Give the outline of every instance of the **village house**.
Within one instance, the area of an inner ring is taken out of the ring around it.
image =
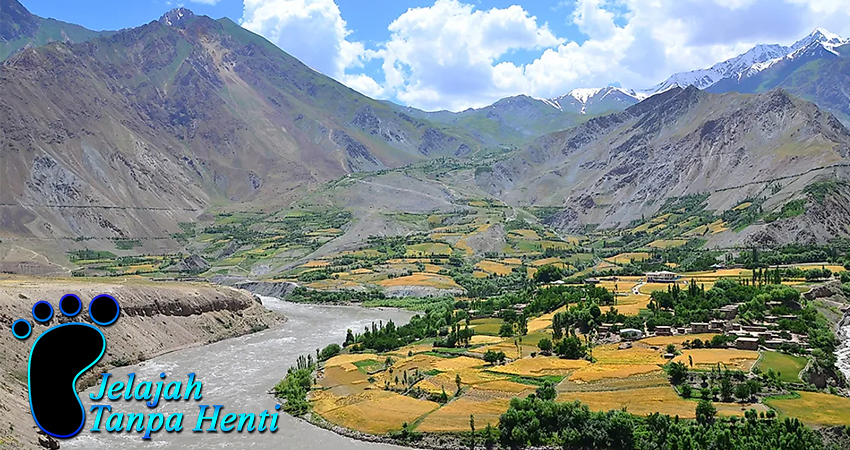
[[[643,332],[640,330],[632,328],[625,328],[620,331],[620,337],[623,339],[636,340],[642,338]]]
[[[768,331],[767,327],[761,326],[751,326],[741,325],[741,330],[751,333],[763,333]]]
[[[674,282],[677,278],[677,274],[673,272],[667,271],[660,271],[658,272],[650,272],[646,273],[647,282],[662,283],[667,283]]]
[[[715,311],[721,317],[727,320],[731,320],[735,318],[738,314],[739,304],[729,304],[731,305],[726,305]]]
[[[671,326],[656,326],[655,328],[655,332],[657,336],[671,336],[673,335],[673,331]]]
[[[759,345],[757,338],[745,337],[738,337],[735,342],[735,348],[742,350],[758,350]]]
[[[695,323],[691,323],[691,333],[693,334],[706,333],[710,332],[709,323],[697,322],[693,322]]]
[[[711,320],[709,323],[709,328],[712,330],[721,331],[725,328],[726,322],[722,320],[720,320],[714,319],[716,320]]]
[[[782,339],[772,339],[764,341],[764,346],[770,349],[777,349],[783,344],[787,342],[786,340]]]

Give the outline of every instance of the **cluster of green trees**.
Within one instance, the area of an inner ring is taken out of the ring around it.
[[[719,368],[710,372],[700,372],[695,385],[693,381],[694,377],[690,376],[688,366],[680,362],[673,362],[664,367],[671,383],[678,388],[679,393],[685,398],[696,397],[697,392],[702,400],[731,402],[737,399],[742,402],[750,402],[753,396],[761,392],[763,387],[762,383],[758,378],[748,379],[745,373],[740,371],[725,371]]]
[[[378,352],[384,352],[394,350],[413,342],[427,338],[436,338],[434,345],[440,347],[468,346],[474,332],[469,326],[469,317],[466,311],[455,311],[455,302],[450,300],[442,299],[429,306],[424,315],[414,315],[408,323],[398,328],[393,321],[372,323],[370,327],[365,327],[363,333],[355,334],[352,330],[348,330],[344,346],[351,347],[352,351],[372,350]]]
[[[290,367],[285,378],[280,381],[273,389],[275,396],[283,400],[283,410],[295,416],[300,416],[306,414],[309,410],[310,406],[307,400],[307,395],[312,385],[312,374],[316,366],[316,364],[311,355],[303,356],[303,355],[298,358],[294,367]]]
[[[473,267],[465,263],[461,268],[449,270],[449,275],[453,280],[467,291],[467,295],[471,298],[484,298],[498,295],[508,292],[518,292],[530,287],[531,281],[523,271],[514,270],[509,274],[502,276],[491,276],[484,278],[477,278],[473,276]]]
[[[357,303],[371,301],[384,300],[388,297],[380,290],[358,291],[350,290],[332,291],[328,291],[309,289],[299,286],[292,291],[286,298],[287,301],[302,303],[344,303],[355,302]]]
[[[544,386],[526,399],[513,399],[507,412],[500,417],[498,433],[501,444],[507,448],[515,449],[536,446],[550,446],[575,450],[615,449],[620,450],[653,450],[660,449],[685,450],[820,450],[826,447],[818,434],[795,419],[760,418],[754,411],[748,412],[744,418],[718,418],[716,409],[710,401],[702,400],[695,405],[697,421],[687,421],[657,413],[644,417],[633,416],[625,411],[594,412],[581,403],[558,403],[554,401],[555,391],[549,386]]]
[[[788,244],[772,249],[765,249],[753,248],[749,251],[741,252],[733,261],[738,264],[743,264],[746,268],[766,267],[780,265],[821,262],[827,261],[842,264],[846,262],[850,248],[850,240],[843,238],[837,238],[826,244],[811,244],[813,245],[794,243]]]

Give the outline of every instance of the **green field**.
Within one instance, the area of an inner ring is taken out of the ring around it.
[[[780,380],[784,382],[800,382],[799,374],[805,367],[807,363],[807,359],[803,357],[794,356],[776,352],[763,352],[762,358],[757,366],[763,373],[772,370],[780,374]]]
[[[475,319],[469,322],[471,326],[474,326],[475,334],[497,336],[499,335],[499,330],[503,321],[502,319],[494,318],[486,318],[484,319]]]

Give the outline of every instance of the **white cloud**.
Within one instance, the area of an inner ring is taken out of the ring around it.
[[[195,3],[209,5],[215,5],[221,0],[189,0],[190,2]],[[165,4],[169,5],[172,3],[168,0]]]
[[[339,79],[344,77],[346,68],[361,66],[364,58],[369,56],[362,43],[348,41],[347,37],[350,33],[334,0],[244,0],[242,26],[265,37],[309,66],[323,73]]]
[[[409,9],[388,26],[392,36],[380,53],[384,59],[383,66],[387,86],[401,102],[431,109],[438,108],[461,109],[470,106],[481,106],[512,91],[515,87],[496,76],[495,66],[499,65],[499,59],[515,50],[544,49],[564,42],[551,32],[546,24],[539,24],[536,18],[517,5],[502,9],[477,10],[472,6],[453,0],[437,0],[431,7]]]
[[[569,21],[587,38],[574,42],[555,35],[544,19],[533,16],[521,6],[484,9],[456,0],[436,0],[432,6],[409,9],[388,26],[390,37],[375,50],[365,49],[362,43],[349,41],[347,27],[334,0],[245,0],[243,26],[261,34],[311,66],[368,95],[393,100],[419,108],[460,110],[489,104],[502,97],[519,94],[545,97],[561,95],[576,87],[597,87],[614,82],[637,89],[653,86],[675,72],[703,68],[743,52],[756,43],[789,44],[819,26],[850,37],[850,1],[836,0],[572,0],[555,9],[549,21]],[[525,65],[511,61],[515,51],[537,52],[538,57]],[[383,61],[378,74],[363,72],[363,62],[374,58]]]

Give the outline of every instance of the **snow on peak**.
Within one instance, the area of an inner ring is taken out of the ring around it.
[[[641,100],[637,94],[633,91],[611,86],[600,88],[577,88],[564,95],[558,97],[545,99],[543,98],[537,99],[548,105],[562,111],[571,111],[586,114],[589,107],[601,104],[598,102],[623,102],[630,104]],[[609,96],[613,96],[613,98],[606,100]]]
[[[605,88],[575,88],[566,95],[573,98],[579,102],[579,103],[586,104],[589,99],[597,94]]]
[[[813,43],[817,42],[822,44],[827,48],[838,46],[849,42],[836,34],[832,33],[825,29],[821,28],[815,28],[809,35],[791,45],[789,53],[807,47]]]
[[[194,16],[194,13],[190,10],[183,7],[179,7],[171,10],[164,14],[159,20],[159,22],[167,26],[174,26],[178,25],[185,20]]]
[[[677,73],[673,75],[666,80],[648,89],[640,91],[639,95],[651,95],[662,92],[674,87],[685,87],[692,85],[700,89],[705,89],[726,78],[735,78],[739,79],[751,76],[765,69],[786,58],[792,58],[812,45],[818,43],[828,51],[834,52],[833,48],[850,42],[843,38],[822,28],[817,28],[807,36],[788,47],[775,44],[769,45],[759,44],[746,52],[728,60],[717,63],[709,68]]]

